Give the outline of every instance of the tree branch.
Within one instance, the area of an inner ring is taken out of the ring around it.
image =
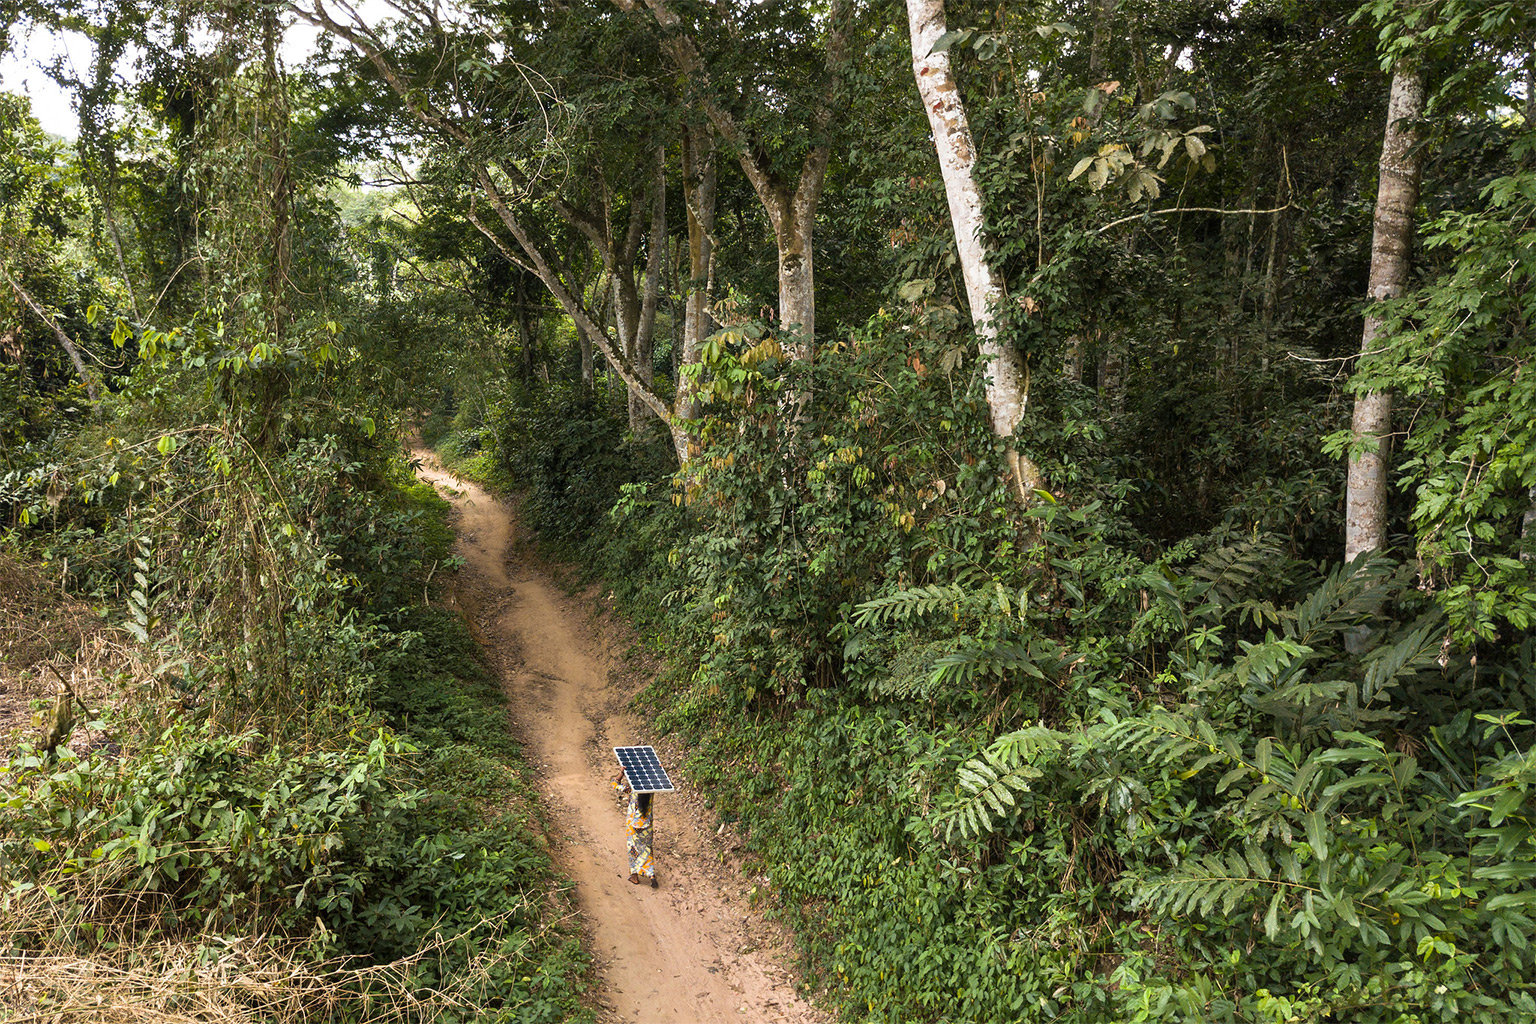
[[[499,237],[471,213],[470,222],[515,264],[537,276],[564,310],[593,341],[619,375],[669,427],[673,419],[670,408],[651,387],[642,382],[634,368],[582,302],[572,295],[549,258],[523,225],[501,191],[491,173],[492,163],[474,157],[475,137],[448,113],[435,106],[419,89],[414,91],[386,57],[384,44],[346,0],[329,0],[352,20],[348,25],[326,11],[326,0],[312,0],[312,7],[299,6],[298,0],[286,0],[286,8],[308,22],[337,35],[365,56],[412,114],[425,127],[439,132],[465,147],[478,186],[527,257],[527,262],[515,256]],[[494,165],[520,187],[528,186],[527,176],[509,161],[499,159]],[[576,214],[575,208],[563,203],[562,215]],[[587,230],[580,217],[569,218],[580,230]]]
[[[670,425],[673,419],[671,410],[655,391],[641,380],[633,365],[582,303],[571,293],[500,193],[486,168],[482,165],[474,168],[482,190],[501,220],[533,263],[533,270],[565,311],[589,336],[621,378],[662,421]]]
[[[88,394],[93,403],[98,400],[98,393],[95,385],[88,373],[78,348],[58,324],[7,270],[4,266],[0,264],[0,274],[11,287],[23,304],[50,328],[56,339],[67,354]]]
[[[1264,215],[1277,213],[1291,208],[1295,204],[1288,202],[1283,205],[1268,209],[1233,209],[1202,207],[1182,207],[1142,212],[1112,221],[1096,229],[1095,233],[1102,233],[1116,226],[1149,217],[1188,213],[1210,213],[1222,215]]]

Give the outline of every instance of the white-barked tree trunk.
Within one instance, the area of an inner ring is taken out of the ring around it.
[[[1422,162],[1415,125],[1424,112],[1425,92],[1422,72],[1399,64],[1394,70],[1379,168],[1380,176],[1374,220],[1368,296],[1373,303],[1398,297],[1405,288],[1411,267],[1411,252]],[[1345,559],[1350,562],[1362,553],[1386,547],[1387,481],[1392,399],[1389,392],[1369,392],[1356,396],[1352,421],[1353,441],[1347,476]],[[1370,308],[1365,315],[1361,354],[1372,352],[1382,341],[1382,319]]]
[[[1020,500],[1026,507],[1036,500],[1035,492],[1045,487],[1037,466],[1017,449],[1014,434],[1027,403],[1028,370],[1016,349],[999,342],[993,309],[1003,294],[981,236],[983,203],[974,175],[975,148],[948,52],[932,53],[933,46],[946,30],[943,0],[907,0],[915,80],[930,124],[943,178],[957,249],[980,354],[987,363],[986,395],[994,432],[1003,441]]]

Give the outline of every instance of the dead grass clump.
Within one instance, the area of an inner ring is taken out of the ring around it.
[[[134,870],[132,857],[117,861],[99,861],[80,872],[63,863],[37,885],[17,885],[17,879],[0,877],[0,1024],[317,1024],[341,1020],[351,1024],[438,1024],[443,1019],[470,1019],[504,988],[509,963],[529,959],[546,933],[566,927],[575,911],[543,921],[536,933],[513,934],[514,921],[527,912],[530,893],[518,904],[452,934],[438,930],[411,955],[382,964],[354,956],[322,956],[317,951],[335,946],[323,923],[309,937],[286,937],[253,927],[244,935],[191,934],[168,937],[160,927],[166,894],[128,891],[123,885]]]
[[[108,881],[125,870],[110,864],[71,878],[61,873],[56,897],[41,886],[21,891],[13,886],[0,905],[0,1024],[295,1024],[339,1020],[355,1024],[426,1024],[455,1009],[470,1017],[495,987],[496,972],[506,970],[505,940],[514,909],[488,918],[457,934],[437,933],[410,956],[378,965],[357,957],[320,957],[314,951],[331,945],[323,925],[308,939],[285,938],[259,932],[243,936],[148,937],[145,927],[155,918],[156,900],[133,899]],[[481,952],[465,957],[468,944]],[[525,949],[538,937],[525,937]]]
[[[472,1010],[479,1004],[498,958],[488,951],[457,967],[450,979],[435,979],[431,989],[420,986],[421,969],[462,936],[442,937],[410,957],[386,964],[358,964],[357,957],[315,961],[304,957],[302,947],[263,935],[188,942],[142,943],[87,955],[52,953],[0,956],[0,1022],[7,1024],[297,1024],[342,1019],[359,1024],[406,1024],[433,1021],[449,1010]]]
[[[0,754],[10,753],[17,739],[33,729],[33,700],[54,698],[59,690],[61,676],[93,710],[106,698],[106,679],[123,666],[126,652],[112,631],[89,606],[66,595],[43,568],[23,561],[10,554],[0,553]],[[82,729],[73,742],[79,745],[91,742]]]
[[[34,720],[34,701],[53,702],[65,684],[79,700],[73,714],[78,728],[64,742],[79,754],[106,741],[105,737],[88,732],[87,722],[118,696],[114,680],[141,670],[139,651],[117,630],[106,624],[91,607],[63,592],[46,568],[0,551],[0,758],[10,753],[22,737],[37,741],[42,733]]]

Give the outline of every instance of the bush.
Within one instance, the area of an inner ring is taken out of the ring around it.
[[[417,605],[433,572],[452,566],[446,502],[393,467],[348,462],[345,444],[324,438],[297,443],[253,486],[234,473],[220,522],[254,522],[241,549],[253,562],[209,552],[216,531],[169,549],[113,523],[106,535],[53,533],[51,544],[113,552],[95,563],[98,581],[132,580],[128,627],[160,664],[117,713],[91,727],[119,740],[82,758],[23,748],[0,769],[0,881],[7,948],[52,962],[81,956],[148,963],[233,936],[263,935],[323,975],[313,984],[358,1000],[429,1000],[437,1019],[564,1020],[587,1016],[580,1003],[586,960],[550,860],[533,791],[505,726],[503,700],[462,620],[441,609]],[[249,563],[264,567],[261,595],[276,604],[252,609],[224,596],[227,632],[199,629],[207,608],[192,598]],[[222,449],[187,443],[171,450],[163,480],[176,480]],[[280,502],[252,504],[250,490],[280,483]],[[368,963],[381,972],[348,973]]]
[[[1403,569],[1382,560],[1328,571],[1294,556],[1311,541],[1293,531],[1263,534],[1221,523],[1159,551],[1126,515],[1127,488],[1094,468],[1104,440],[1070,423],[1038,433],[1048,477],[1064,488],[1021,514],[1000,484],[1000,461],[973,390],[943,372],[945,337],[876,321],[848,349],[821,354],[809,380],[777,357],[772,337],[750,324],[718,335],[706,359],[711,407],[697,460],[672,482],[628,485],[589,559],[656,629],[672,664],[645,700],[700,747],[688,768],[728,820],[737,820],[804,946],[806,966],[850,1018],[883,1022],[1031,1020],[1504,1020],[1532,1013],[1531,850],[1532,651],[1482,649],[1478,667],[1450,645],[1445,620]],[[785,429],[784,403],[803,388],[815,394],[810,421]],[[1070,413],[1072,389],[1048,400]]]

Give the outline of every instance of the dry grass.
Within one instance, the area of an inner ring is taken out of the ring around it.
[[[63,593],[59,584],[39,566],[21,561],[12,555],[0,552],[0,672],[22,670],[41,661],[60,658],[71,661],[89,639],[103,628],[99,617],[86,605]]]
[[[484,952],[464,962],[452,948],[471,937],[466,933],[438,934],[410,957],[380,965],[355,958],[318,959],[311,951],[319,945],[265,934],[159,939],[134,938],[153,919],[156,901],[126,895],[108,880],[122,871],[109,866],[77,876],[55,875],[61,898],[51,897],[40,888],[5,896],[0,912],[0,1024],[305,1024],[343,1020],[353,1024],[424,1024],[453,1009],[472,1011],[481,1004],[493,969],[503,962],[499,941],[512,910],[474,925],[473,937]],[[455,961],[451,976],[443,979],[429,969],[445,958]],[[84,920],[95,937],[89,948],[68,938],[81,935]],[[425,968],[433,980],[430,989],[420,984]]]
[[[222,935],[164,931],[173,895],[141,890],[128,878],[140,869],[136,859],[69,861],[59,849],[57,866],[30,884],[0,861],[0,1024],[303,1024],[344,1021],[348,1024],[413,1024],[474,1017],[508,964],[503,945],[514,909],[476,924],[469,934],[438,934],[409,957],[381,965],[356,957],[326,957],[316,951],[335,948],[317,919],[315,936],[295,938],[273,933],[255,922]],[[144,708],[138,717],[118,718],[125,745],[154,721],[154,708],[171,701],[141,650],[120,632],[104,624],[90,607],[65,595],[43,569],[0,552],[0,765],[21,737],[35,732],[31,702],[55,697],[61,675],[94,713],[133,694],[123,708]],[[81,712],[71,746],[80,751],[104,739],[84,726],[89,717]],[[542,929],[558,928],[568,919],[555,913]],[[484,952],[465,958],[464,945],[470,942]]]
[[[136,886],[137,857],[72,859],[59,847],[55,864],[39,877],[11,874],[0,861],[0,1024],[304,1024],[339,1021],[351,1024],[426,1024],[457,1008],[470,1017],[482,1005],[495,969],[505,965],[501,945],[511,917],[527,909],[516,906],[456,934],[437,933],[410,957],[377,965],[357,957],[322,957],[315,951],[335,946],[318,918],[314,935],[294,938],[271,933],[256,922],[227,929],[226,934],[166,932],[176,897]],[[463,946],[471,940],[483,952],[465,960]],[[545,922],[543,930],[559,927],[564,919]],[[452,965],[446,978],[439,968]]]
[[[169,942],[136,945],[86,956],[60,953],[0,956],[0,1021],[12,1024],[294,1024],[342,1019],[360,1024],[430,1021],[449,1009],[472,1009],[478,1001],[472,995],[487,979],[494,958],[486,953],[456,972],[452,981],[423,992],[415,982],[418,967],[456,939],[444,938],[407,959],[380,965],[355,966],[356,960],[309,961],[293,946],[261,935],[234,939],[211,939],[202,944]]]

